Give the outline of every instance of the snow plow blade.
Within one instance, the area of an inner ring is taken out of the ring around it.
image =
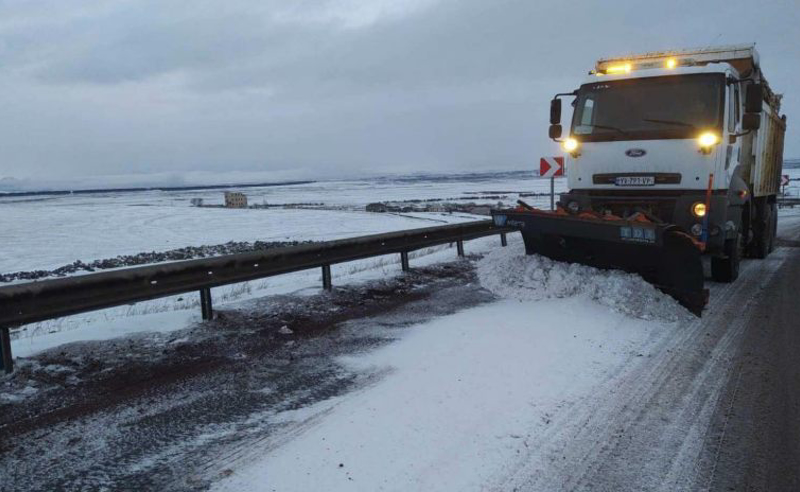
[[[511,210],[492,210],[493,219],[496,225],[520,230],[524,241],[527,254],[540,254],[557,261],[582,264],[604,269],[617,269],[641,275],[644,279],[674,298],[695,315],[700,316],[708,300],[708,291],[704,287],[704,277],[701,259],[702,246],[689,235],[681,231],[677,226],[653,222],[640,215],[627,219],[616,217],[603,217],[589,213],[571,215],[559,207],[556,212],[519,208]]]

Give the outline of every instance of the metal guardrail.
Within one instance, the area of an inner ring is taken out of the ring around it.
[[[14,370],[10,341],[10,329],[20,325],[195,291],[199,291],[203,320],[210,320],[213,316],[211,288],[314,268],[322,268],[323,287],[329,290],[333,287],[330,265],[389,254],[400,254],[403,272],[409,270],[409,252],[427,247],[456,242],[459,257],[464,255],[463,241],[500,233],[503,247],[507,244],[506,235],[511,229],[497,227],[487,220],[381,234],[239,254],[153,265],[0,287],[0,350],[4,369],[8,374]]]
[[[792,197],[793,196],[782,196],[784,197],[779,196],[777,200],[779,208],[783,208],[787,207],[792,208],[795,206],[800,206],[800,197],[796,196]]]

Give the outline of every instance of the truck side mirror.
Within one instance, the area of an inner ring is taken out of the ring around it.
[[[742,120],[742,129],[746,131],[751,131],[760,129],[760,114],[753,112],[748,112],[743,115]]]
[[[550,108],[550,125],[559,125],[561,121],[561,101],[559,98],[551,99]]]
[[[549,138],[553,139],[557,139],[561,137],[562,135],[562,126],[559,124],[552,124],[549,128]]]
[[[746,89],[745,106],[745,113],[760,113],[762,110],[763,92],[763,88],[762,84],[749,84]]]

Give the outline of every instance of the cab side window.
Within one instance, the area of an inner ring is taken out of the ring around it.
[[[584,103],[583,111],[581,116],[581,120],[580,125],[591,125],[593,118],[592,119],[593,113],[594,103],[593,99],[587,98]]]
[[[594,100],[588,96],[583,102],[578,123],[575,127],[574,132],[576,134],[591,134],[593,130],[593,118]]]
[[[731,87],[729,110],[729,116],[728,129],[730,133],[735,133],[737,125],[740,119],[740,104],[739,87],[737,83]]]

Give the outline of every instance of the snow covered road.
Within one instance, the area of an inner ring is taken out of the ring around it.
[[[606,308],[576,299],[544,301],[535,310],[527,303],[503,301],[468,310],[415,327],[400,341],[364,357],[346,361],[350,367],[387,375],[378,383],[363,390],[304,410],[295,418],[319,421],[305,433],[242,470],[217,488],[225,491],[258,490],[259,483],[268,490],[475,490],[502,479],[525,463],[545,471],[553,457],[551,447],[580,422],[574,412],[591,409],[594,390],[610,381],[641,355],[638,351],[662,336],[656,332],[668,328],[657,323],[648,326],[620,315],[609,315]]]
[[[643,321],[611,311],[586,299],[620,300],[626,289],[608,293],[609,286],[637,287],[622,274],[603,274],[586,283],[575,283],[574,269],[544,279],[552,295],[566,299],[540,300],[549,293],[534,289],[530,300],[518,299],[527,287],[513,281],[515,271],[501,282],[516,299],[497,302],[415,327],[405,339],[354,363],[392,373],[374,387],[308,410],[301,418],[315,421],[306,432],[288,444],[263,455],[216,486],[214,490],[533,490],[669,491],[714,489],[715,479],[736,474],[736,469],[718,470],[719,446],[713,446],[712,421],[722,402],[721,397],[750,317],[741,314],[753,308],[786,260],[800,261],[797,249],[782,248],[765,261],[746,261],[737,283],[712,285],[711,306],[702,319]],[[797,236],[800,217],[788,215],[782,223],[782,235]],[[640,313],[661,313],[664,309],[640,309]],[[543,271],[541,258],[534,263],[538,272]],[[658,296],[652,296],[644,306],[652,306]],[[489,261],[492,268],[503,264]]]

